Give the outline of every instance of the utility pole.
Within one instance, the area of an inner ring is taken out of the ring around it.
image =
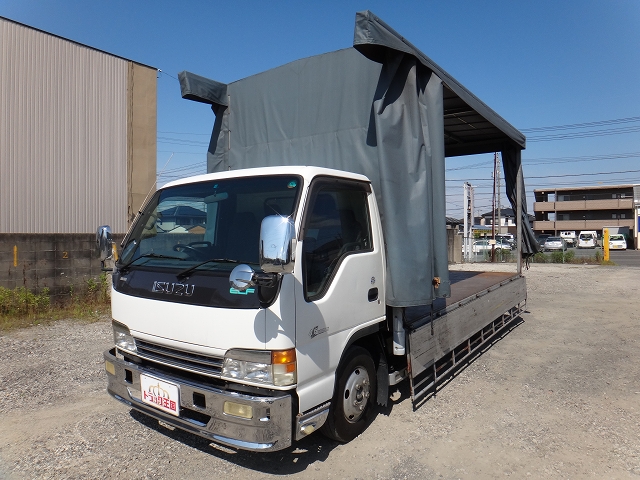
[[[500,173],[501,169],[501,160],[498,154],[496,152],[496,161],[497,191],[497,201],[498,223],[498,234],[502,233],[501,228],[501,177]]]
[[[496,213],[496,185],[497,157],[497,153],[494,153],[494,158],[493,181],[493,186],[492,209],[492,238],[494,242],[491,249],[491,261],[495,263],[495,237],[496,233],[495,229]]]
[[[472,251],[472,247],[471,234],[474,216],[473,217],[474,187],[468,182],[464,182],[464,220],[463,225],[464,259],[469,261]]]

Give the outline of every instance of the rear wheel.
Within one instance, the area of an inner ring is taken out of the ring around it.
[[[344,358],[338,370],[338,375],[333,399],[329,415],[321,431],[328,437],[341,442],[348,442],[363,432],[374,414],[377,389],[376,372],[373,360],[367,350],[356,346],[350,348]]]

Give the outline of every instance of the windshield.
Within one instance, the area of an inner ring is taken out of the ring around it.
[[[624,240],[624,236],[622,235],[617,234],[615,235],[611,235],[610,237],[610,241],[619,241]]]
[[[267,215],[292,216],[297,206],[302,179],[296,175],[246,177],[202,182],[172,187],[158,191],[147,205],[135,225],[122,251],[119,268],[141,265],[157,267],[183,269],[205,262],[199,269],[219,269],[230,270],[238,263],[247,263],[257,267],[259,254],[258,247],[261,221]]]

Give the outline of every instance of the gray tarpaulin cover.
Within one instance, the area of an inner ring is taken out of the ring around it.
[[[205,79],[184,71],[180,75],[183,97],[212,104],[216,117],[208,154],[208,172],[215,172],[253,167],[285,165],[314,165],[361,173],[370,179],[376,194],[385,236],[387,263],[386,299],[389,305],[398,307],[429,304],[436,298],[450,295],[447,253],[444,167],[446,150],[464,147],[461,135],[451,136],[458,144],[445,147],[445,97],[463,101],[497,132],[497,140],[489,147],[486,140],[469,139],[480,147],[470,147],[464,154],[516,150],[515,158],[520,159],[519,150],[524,147],[524,136],[501,118],[370,12],[359,12],[356,17],[354,47],[304,59],[228,84],[224,98],[222,85],[215,81],[208,86]],[[434,285],[433,277],[440,277],[439,287]]]

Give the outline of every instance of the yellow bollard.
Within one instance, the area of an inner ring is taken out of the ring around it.
[[[604,227],[603,232],[603,250],[604,254],[603,255],[603,259],[605,262],[609,261],[609,229]]]
[[[18,263],[18,249],[16,245],[14,245],[13,250],[13,266],[16,267],[17,267]]]

